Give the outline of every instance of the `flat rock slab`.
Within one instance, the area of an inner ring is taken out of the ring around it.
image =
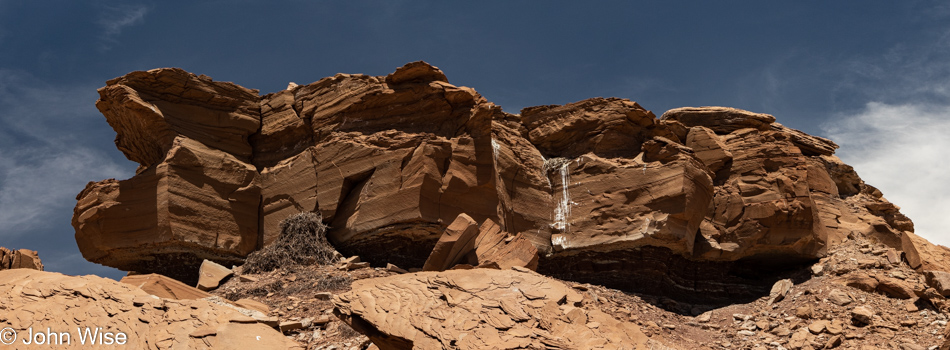
[[[103,348],[156,349],[283,349],[300,348],[297,344],[282,336],[277,330],[261,323],[237,324],[230,321],[244,316],[235,308],[203,300],[177,300],[156,298],[134,285],[94,276],[68,276],[57,273],[24,269],[0,270],[0,311],[0,329],[10,327],[22,337],[27,335],[29,329],[47,329],[58,334],[69,333],[69,349],[79,343],[81,330],[91,326],[90,332],[97,327],[112,334],[113,341],[121,340],[125,343],[104,344]],[[97,344],[91,347],[87,337],[85,346],[75,348],[100,348]]]
[[[355,281],[352,290],[334,297],[334,313],[353,328],[365,334],[381,349],[420,349],[451,348],[455,349],[528,348],[596,349],[647,348],[648,339],[635,324],[619,321],[586,303],[583,296],[562,282],[531,272],[523,272],[511,270],[473,269],[438,272],[421,272]]]
[[[144,275],[132,275],[123,277],[120,282],[129,284],[139,288],[148,293],[161,298],[173,299],[177,300],[184,299],[201,299],[211,296],[211,295],[194,287],[189,286],[172,278],[158,274],[148,274]]]

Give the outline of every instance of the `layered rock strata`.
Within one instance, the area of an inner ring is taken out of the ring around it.
[[[23,268],[43,271],[44,267],[39,257],[37,251],[27,249],[11,250],[0,246],[0,270],[13,269],[18,269]]]
[[[451,85],[440,70],[423,62],[413,62],[386,76],[341,74],[267,95],[172,68],[135,72],[108,82],[97,105],[117,132],[116,146],[141,166],[133,179],[91,183],[79,194],[73,222],[80,249],[89,261],[141,272],[179,270],[193,274],[202,258],[229,265],[276,239],[280,220],[299,211],[319,211],[328,227],[328,239],[342,252],[381,265],[388,262],[407,267],[422,267],[445,228],[462,213],[479,223],[491,220],[502,231],[524,239],[543,255],[538,269],[567,278],[594,279],[616,272],[614,280],[630,280],[638,275],[683,270],[663,285],[682,294],[733,289],[730,283],[700,287],[702,276],[733,276],[725,279],[743,285],[757,269],[789,270],[825,255],[828,248],[859,234],[903,251],[910,264],[931,270],[950,270],[947,265],[932,267],[919,254],[950,255],[946,248],[931,248],[913,235],[913,224],[834,155],[835,143],[778,124],[771,115],[723,107],[693,107],[670,110],[659,118],[635,102],[616,98],[595,98],[564,105],[529,107],[516,114],[506,113],[469,88]]]

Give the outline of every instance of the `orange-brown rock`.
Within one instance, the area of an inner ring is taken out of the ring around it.
[[[204,260],[199,268],[199,279],[196,287],[201,290],[206,291],[215,289],[227,278],[233,275],[233,270],[209,260]]]
[[[260,99],[256,90],[250,90],[228,82],[216,82],[204,75],[198,76],[174,67],[134,72],[108,81],[107,86],[99,89],[100,98],[96,105],[116,132],[116,147],[130,159],[146,167],[163,161],[179,136],[203,143],[207,147],[225,152],[244,162],[251,161],[252,149],[247,139],[260,128]]]
[[[11,250],[0,246],[0,270],[13,269],[31,269],[43,271],[44,267],[39,257],[37,251],[27,249]]]
[[[104,346],[125,346],[138,349],[237,349],[245,348],[268,349],[287,349],[299,347],[272,328],[258,323],[238,323],[248,318],[236,309],[204,300],[174,300],[157,298],[132,285],[94,276],[77,277],[26,269],[0,271],[0,311],[0,328],[8,327],[18,333],[20,344],[30,329],[57,333],[57,344],[86,348],[91,345],[89,337],[85,337],[86,347],[82,346],[81,334],[87,326],[91,331],[111,332],[113,344]],[[68,334],[68,344],[64,337],[62,333]]]
[[[333,297],[334,312],[340,319],[367,336],[381,349],[435,349],[442,348],[475,349],[506,348],[617,349],[626,347],[647,348],[649,340],[635,324],[614,319],[589,303],[583,303],[584,296],[563,283],[534,273],[509,270],[474,269],[439,272],[423,272],[360,280],[354,283],[351,291]]]
[[[88,184],[79,195],[73,218],[77,243],[86,260],[126,270],[145,272],[160,271],[173,277],[196,276],[196,268],[204,258],[230,264],[239,262],[258,246],[258,210],[260,195],[258,174],[253,166],[237,159],[233,155],[209,148],[196,140],[180,137],[175,140],[164,161],[146,168],[130,179],[121,181],[111,180]]]
[[[914,239],[912,223],[835,155],[836,143],[777,124],[771,115],[724,107],[687,107],[670,110],[660,118],[631,100],[599,97],[567,104],[524,108],[520,114],[507,114],[471,89],[451,85],[441,70],[424,62],[412,62],[385,76],[342,74],[260,97],[257,92],[172,69],[137,72],[110,81],[100,94],[99,107],[117,133],[117,147],[142,165],[133,179],[90,184],[80,195],[73,220],[82,253],[91,261],[143,272],[159,271],[187,278],[203,258],[228,264],[277,239],[279,221],[299,211],[319,211],[328,227],[327,237],[344,255],[359,255],[376,266],[391,263],[408,268],[422,266],[448,225],[464,212],[475,222],[491,222],[504,235],[503,258],[477,258],[502,265],[513,256],[525,257],[517,265],[531,265],[526,242],[539,252],[538,271],[593,282],[626,283],[651,293],[707,299],[762,296],[777,280],[750,278],[765,269],[792,269],[821,257],[833,246],[859,235],[901,251],[911,266],[950,272],[920,257],[939,257],[950,254]]]
[[[158,274],[146,274],[144,275],[131,275],[123,277],[120,282],[129,284],[141,289],[150,294],[162,298],[179,300],[184,299],[201,299],[211,296],[211,295],[194,287],[189,286],[177,280]]]
[[[738,130],[748,128],[763,131],[770,129],[772,123],[776,120],[774,116],[762,113],[756,113],[739,109],[726,107],[683,107],[670,110],[664,113],[661,117],[662,120],[668,120],[677,121],[689,127],[696,126],[702,126],[710,129],[719,134],[728,134]]]
[[[504,270],[516,267],[521,267],[533,270],[537,270],[539,258],[538,251],[527,239],[523,234],[512,234],[502,231],[501,227],[490,219],[486,219],[479,227],[479,231],[474,243],[476,262],[477,266],[493,266]]]
[[[463,213],[458,216],[446,229],[433,249],[422,268],[425,271],[443,271],[463,261],[469,253],[473,252],[475,248],[476,239],[479,235],[479,228],[477,223],[470,217]],[[465,261],[473,265],[477,265],[477,262],[473,264],[470,261]]]

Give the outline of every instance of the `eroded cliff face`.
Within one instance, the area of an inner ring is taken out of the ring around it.
[[[772,283],[756,280],[756,268],[792,269],[823,256],[829,248],[855,235],[867,236],[906,252],[916,252],[911,222],[834,155],[835,143],[782,126],[771,115],[721,107],[678,108],[658,117],[635,102],[614,98],[596,98],[559,106],[530,107],[509,115],[470,88],[451,85],[440,70],[423,62],[413,62],[384,77],[342,74],[260,97],[257,92],[171,68],[137,72],[110,81],[100,92],[99,108],[117,133],[116,146],[140,167],[133,179],[92,182],[80,193],[73,221],[80,249],[88,260],[122,269],[146,272],[181,269],[180,279],[204,258],[232,264],[277,238],[279,221],[299,211],[319,211],[329,227],[328,238],[340,250],[378,264],[392,262],[405,267],[421,267],[444,228],[463,212],[477,223],[490,219],[511,235],[522,235],[542,253],[539,270],[563,278],[656,286],[644,288],[680,296],[703,292],[755,294]],[[661,276],[648,283],[635,282],[650,276]]]

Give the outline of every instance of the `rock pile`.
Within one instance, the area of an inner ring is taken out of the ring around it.
[[[0,270],[13,269],[18,269],[23,268],[43,271],[44,267],[36,251],[26,249],[12,250],[2,247],[0,247]]]
[[[462,264],[468,267],[490,267],[504,269],[519,267],[533,270],[537,268],[539,256],[536,248],[522,235],[510,235],[502,231],[500,227],[490,219],[486,219],[479,227],[472,218],[465,214],[460,214],[446,229],[436,244],[422,268],[425,271],[443,271],[454,267],[458,264]]]

